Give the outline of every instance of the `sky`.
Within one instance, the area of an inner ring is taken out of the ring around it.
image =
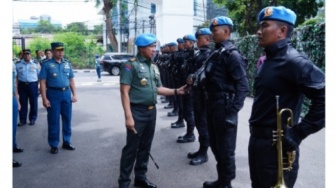
[[[103,23],[103,15],[98,15],[99,9],[95,7],[95,1],[85,2],[82,0],[67,0],[65,3],[65,0],[16,0],[12,2],[12,20],[14,23],[21,19],[26,20],[33,16],[38,18],[42,15],[47,15],[51,16],[51,19],[61,23],[63,27],[70,23],[75,22],[85,22],[88,24],[93,24],[95,25]]]

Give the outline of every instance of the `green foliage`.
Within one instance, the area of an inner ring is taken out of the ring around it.
[[[24,28],[26,29],[21,29],[20,32],[22,34],[30,34],[35,32],[35,29],[31,28]]]
[[[40,20],[38,23],[38,25],[36,29],[34,29],[35,32],[40,33],[51,33],[55,31],[56,30],[55,28],[49,21],[45,20]]]
[[[84,35],[87,35],[88,33],[88,29],[86,25],[82,22],[75,22],[68,24],[66,27],[65,31],[68,32],[75,32],[80,33]]]
[[[14,54],[14,55],[16,58],[21,50],[21,46],[14,44],[12,46],[12,50]]]
[[[250,90],[248,95],[252,97],[254,96],[254,81],[256,74],[256,68],[257,62],[260,56],[262,56],[263,52],[263,48],[260,47],[256,44],[258,44],[258,40],[256,35],[248,35],[246,36],[236,40],[235,43],[236,46],[241,52],[248,60],[247,72],[247,76],[249,84]]]
[[[102,48],[101,47],[96,45],[96,39],[92,36],[93,37],[89,37],[73,32],[66,32],[68,33],[63,33],[55,35],[53,41],[63,42],[65,47],[65,53],[64,58],[69,60],[72,64],[74,68],[92,68],[93,66],[93,59],[95,54],[102,54],[103,52]]]
[[[65,47],[64,58],[70,60],[68,61],[72,62],[73,66],[77,68],[81,68],[84,67],[84,64],[87,51],[84,44],[85,44],[85,37],[77,33],[72,32],[68,32],[66,33],[56,34],[52,42],[63,42]]]
[[[36,57],[35,50],[41,50],[43,51],[48,48],[50,49],[50,43],[49,39],[45,38],[37,37],[33,38],[32,40],[27,47],[27,49],[30,49],[32,53],[32,57]]]
[[[102,34],[103,32],[103,24],[99,24],[101,25],[94,25],[93,35],[94,34]]]
[[[297,18],[296,25],[300,25],[307,19],[313,17],[317,14],[318,8],[324,6],[324,1],[317,3],[316,0],[294,0],[296,1],[280,0],[273,1],[265,0],[213,0],[213,2],[220,5],[224,5],[229,11],[229,16],[233,21],[238,33],[243,36],[247,33],[253,34],[256,33],[258,24],[257,23],[257,17],[259,13],[264,7],[271,6],[279,6],[281,5],[291,9],[297,14]]]

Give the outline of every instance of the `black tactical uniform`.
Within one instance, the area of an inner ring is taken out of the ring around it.
[[[194,130],[195,128],[195,122],[193,106],[193,99],[192,94],[188,93],[182,96],[183,113],[183,117],[186,122],[187,126],[186,134],[178,137],[177,142],[179,143],[194,142],[195,140]],[[184,52],[184,61],[182,65],[181,66],[180,82],[182,83],[186,83],[187,77],[192,73],[191,70],[194,60],[193,61],[195,50],[195,49],[191,48],[193,49],[189,49]]]
[[[203,83],[199,83],[192,86],[192,92],[191,92],[193,99],[193,107],[194,111],[195,125],[199,135],[199,141],[200,145],[199,150],[193,153],[188,153],[188,158],[191,158],[190,164],[195,165],[202,164],[208,160],[207,152],[209,145],[209,135],[207,125],[206,115],[205,94],[205,89]],[[195,55],[193,67],[191,68],[191,72],[196,72],[203,64],[210,54],[211,50],[210,46],[206,45],[199,48],[199,52]]]
[[[177,59],[178,51],[173,51],[172,53],[171,51],[171,56],[169,69],[171,82],[172,83],[171,87],[174,88],[181,86],[178,84],[178,80],[176,78],[177,69],[176,71],[177,65],[176,61]],[[172,96],[173,105],[172,103],[173,110],[172,111],[167,113],[168,116],[176,116],[178,115],[179,107],[178,100],[178,96]]]
[[[296,156],[291,171],[284,171],[284,180],[287,187],[292,188],[297,178],[299,165],[299,145],[307,136],[320,130],[325,126],[325,74],[305,56],[292,47],[289,38],[291,28],[293,28],[296,20],[296,15],[293,11],[282,6],[275,7],[271,6],[263,9],[259,14],[258,21],[260,28],[257,33],[259,40],[259,45],[265,48],[266,58],[264,62],[257,71],[254,87],[255,91],[255,96],[250,119],[249,121],[251,134],[248,147],[249,157],[250,177],[252,181],[251,186],[254,188],[267,188],[275,186],[279,182],[277,179],[278,175],[277,144],[273,144],[273,130],[277,129],[277,115],[281,109],[288,108],[293,112],[293,128],[286,125],[289,113],[282,113],[281,118],[281,130],[283,131],[282,146],[283,159],[288,157],[284,155],[289,151],[296,151]],[[308,112],[300,121],[300,116],[303,100],[304,95],[312,101]],[[273,35],[279,35],[278,31],[285,26],[288,30],[277,40],[273,39]],[[274,96],[279,96],[278,101]],[[284,22],[280,25],[279,26],[279,22]]]
[[[276,104],[275,95],[279,95],[280,102],[279,103],[280,108],[288,108],[292,110],[294,118],[294,127],[289,132],[293,132],[295,139],[299,143],[310,134],[314,133],[323,128],[325,124],[325,80],[324,73],[308,59],[298,52],[288,43],[288,38],[277,43],[272,46],[265,48],[266,55],[266,59],[258,71],[255,81],[255,96],[250,121],[251,135],[249,145],[249,156],[250,172],[252,183],[252,187],[259,188],[274,186],[277,179],[277,150],[272,141],[272,130],[276,130]],[[291,171],[284,171],[286,186],[293,187],[298,174],[299,148],[296,148],[296,158]],[[300,117],[303,94],[312,100],[312,104],[310,112],[298,123]],[[283,141],[283,148],[293,149],[286,145],[286,141]],[[286,122],[288,116],[284,116],[282,122]],[[266,159],[260,160],[263,156],[268,156]],[[266,171],[266,165],[269,170]]]
[[[182,69],[181,67],[184,61],[185,57],[185,50],[180,50],[176,52],[174,56],[174,62],[173,71],[174,83],[175,83],[177,87],[179,87],[185,84],[185,80],[182,80],[181,76],[182,74]],[[179,95],[177,96],[176,97],[176,101],[178,110],[177,111],[178,119],[176,122],[172,123],[171,122],[171,127],[174,128],[178,128],[185,127],[183,111],[183,106],[182,97],[183,96]],[[172,112],[171,114],[168,114],[168,116],[173,116],[176,114]]]
[[[207,119],[210,141],[210,146],[217,162],[218,180],[208,184],[215,185],[224,185],[227,187],[231,187],[231,182],[235,177],[235,154],[237,130],[238,111],[243,107],[244,100],[248,92],[248,86],[245,69],[245,63],[244,59],[237,50],[230,51],[234,46],[230,41],[226,40],[216,44],[215,49],[216,49],[219,57],[207,62],[205,70],[206,74],[205,82],[205,86],[207,94]],[[204,186],[208,188],[213,186]]]

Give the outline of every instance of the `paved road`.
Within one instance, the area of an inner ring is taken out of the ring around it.
[[[13,154],[15,159],[23,163],[22,167],[13,169],[13,188],[117,188],[117,180],[119,173],[120,152],[125,143],[124,117],[120,99],[118,77],[113,76],[103,73],[102,82],[96,82],[96,77],[94,72],[83,73],[79,71],[75,74],[78,96],[78,102],[73,105],[73,133],[72,142],[76,147],[76,151],[69,151],[60,149],[57,155],[50,154],[47,142],[47,130],[46,111],[39,100],[39,116],[35,126],[18,127],[17,138],[18,144],[26,150],[22,154]],[[209,149],[209,161],[201,166],[189,166],[189,160],[186,156],[188,152],[195,151],[198,147],[198,142],[183,144],[176,143],[176,138],[184,133],[186,129],[170,129],[170,123],[176,120],[176,117],[167,117],[166,113],[172,110],[163,109],[164,105],[158,99],[157,112],[157,125],[151,153],[160,167],[158,170],[150,160],[147,177],[161,188],[201,188],[203,181],[216,179],[215,160]],[[323,130],[311,136],[301,143],[301,156],[299,177],[296,184],[296,188],[325,188],[325,131]],[[233,182],[233,188],[245,188],[250,187],[247,154],[247,147],[249,135],[247,122],[250,114],[252,99],[247,97],[244,107],[239,114],[239,127],[237,140],[236,159],[237,173],[236,178]]]

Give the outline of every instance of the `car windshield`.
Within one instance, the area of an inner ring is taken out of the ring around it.
[[[115,60],[128,60],[134,56],[130,55],[114,55],[111,57]]]

